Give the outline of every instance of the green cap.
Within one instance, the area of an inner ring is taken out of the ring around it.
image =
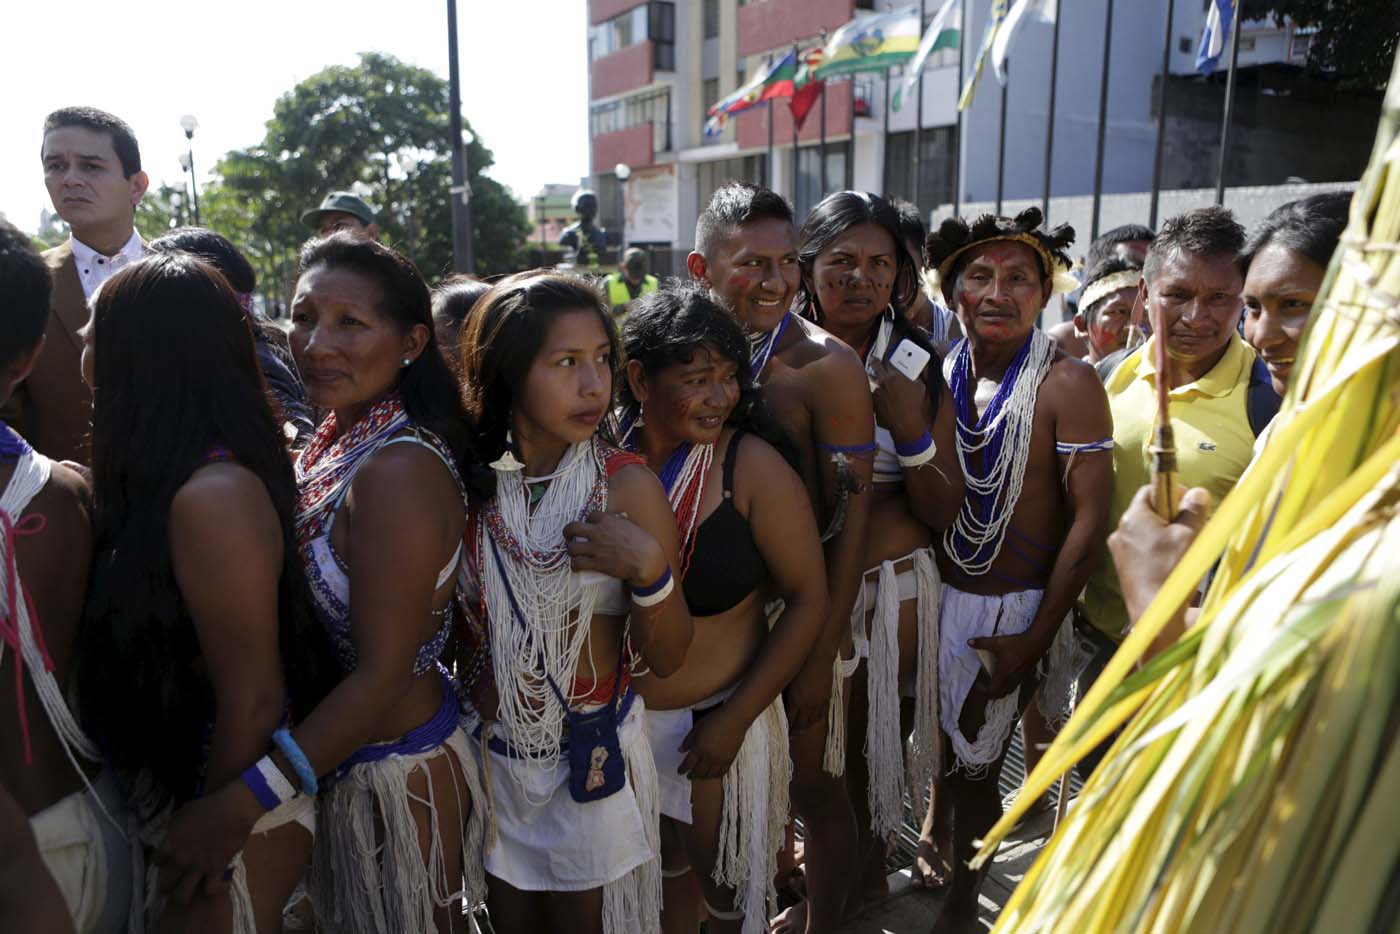
[[[307,211],[301,216],[302,223],[314,229],[318,229],[324,215],[331,213],[344,213],[354,216],[367,226],[375,222],[375,214],[365,201],[351,193],[341,191],[328,194],[317,209]]]

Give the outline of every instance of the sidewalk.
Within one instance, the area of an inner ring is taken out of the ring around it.
[[[867,906],[841,928],[842,934],[927,934],[941,909],[941,895],[910,888],[908,868],[889,875],[891,894],[886,898]],[[977,933],[989,931],[1001,909],[1048,839],[1053,825],[1054,815],[1050,810],[1023,823],[1000,847],[980,896],[981,911]]]

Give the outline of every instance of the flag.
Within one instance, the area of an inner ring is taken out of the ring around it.
[[[991,55],[995,73],[999,82],[1006,84],[1006,59],[1012,42],[1019,27],[1031,17],[1045,23],[1054,23],[1056,17],[1058,0],[1015,0],[993,42]]]
[[[988,21],[971,77],[967,82],[958,106],[960,110],[964,110],[970,105],[987,59],[990,54],[996,35],[1008,16],[1009,0],[993,0]]]
[[[796,68],[796,54],[791,52],[775,63],[771,61],[768,66],[757,73],[742,86],[709,108],[704,129],[705,136],[718,136],[723,130],[729,115],[746,110],[771,97],[784,95],[767,93],[775,86],[785,82],[790,88]]]
[[[1211,0],[1198,50],[1195,66],[1200,73],[1207,75],[1213,73],[1224,50],[1234,17],[1233,0]]]
[[[844,25],[833,34],[824,49],[824,60],[815,70],[815,77],[822,79],[859,72],[876,71],[907,63],[918,49],[921,24],[919,6],[914,3],[886,13],[869,13],[861,15]]]
[[[807,116],[820,98],[824,90],[825,81],[814,77],[815,69],[823,62],[824,51],[823,47],[811,47],[798,55],[799,66],[794,81],[794,91],[789,106],[796,127],[800,130]]]
[[[769,100],[775,98],[791,98],[794,94],[798,68],[798,55],[795,47],[771,67],[764,83],[761,100]]]
[[[960,22],[961,0],[946,0],[931,22],[911,63],[907,66],[904,78],[893,98],[892,110],[900,111],[904,96],[910,92],[919,80],[926,61],[933,51],[942,48],[958,48],[961,41]]]

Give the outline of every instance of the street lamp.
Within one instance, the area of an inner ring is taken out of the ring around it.
[[[181,210],[183,203],[183,198],[180,192],[175,192],[170,195],[169,201],[172,214],[170,221],[170,227],[174,228],[181,225],[182,221],[181,216]]]
[[[187,114],[180,118],[180,124],[189,142],[188,152],[181,159],[182,169],[188,172],[190,176],[194,215],[196,227],[201,225],[197,188],[197,179],[195,175],[192,150],[192,139],[195,131],[199,125],[197,120],[193,115]]]

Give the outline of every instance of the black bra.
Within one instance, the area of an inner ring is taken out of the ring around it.
[[[754,541],[748,521],[739,512],[733,504],[733,480],[736,457],[743,433],[737,431],[730,441],[723,466],[723,491],[721,504],[703,521],[698,530],[690,565],[682,585],[684,596],[692,615],[702,617],[718,615],[732,609],[754,592],[768,575],[766,564]]]

